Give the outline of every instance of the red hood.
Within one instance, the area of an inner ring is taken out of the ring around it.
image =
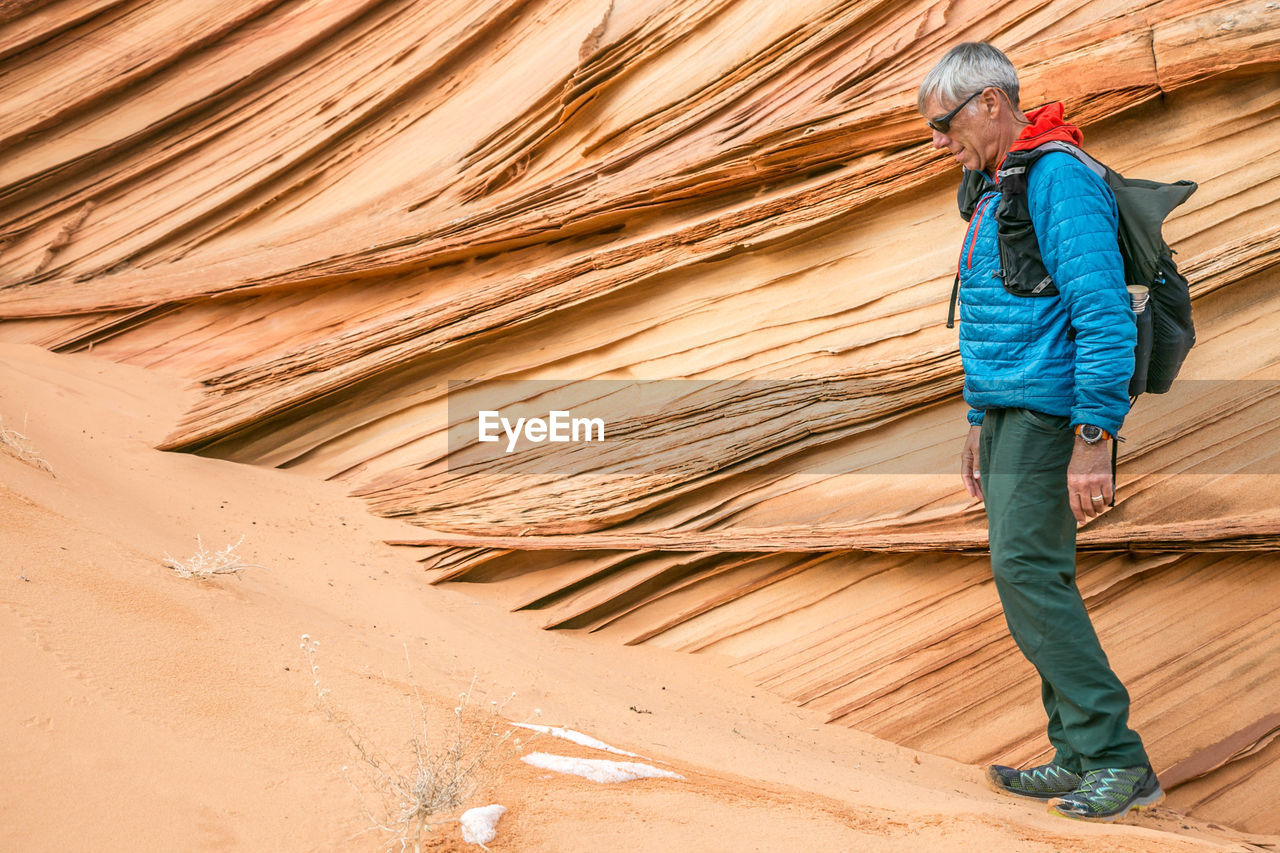
[[[1083,135],[1080,129],[1074,125],[1064,121],[1064,105],[1060,102],[1053,102],[1027,112],[1026,117],[1032,123],[1025,127],[1010,147],[1010,151],[1028,150],[1050,141],[1064,141],[1077,146],[1082,145]]]

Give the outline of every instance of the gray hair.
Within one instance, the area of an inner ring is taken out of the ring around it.
[[[965,42],[952,47],[925,77],[918,92],[917,108],[923,115],[927,100],[933,98],[942,106],[958,104],[966,97],[987,87],[992,86],[1002,89],[1016,108],[1019,102],[1019,85],[1016,71],[1007,56],[995,46],[982,42]],[[972,102],[966,109],[974,108]]]

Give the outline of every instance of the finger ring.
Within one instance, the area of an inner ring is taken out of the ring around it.
[[[1092,496],[1092,501],[1096,502],[1100,502],[1104,500],[1104,496],[1100,495]]]

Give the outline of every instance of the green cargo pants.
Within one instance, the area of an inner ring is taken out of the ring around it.
[[[1048,716],[1048,738],[1056,750],[1055,763],[1079,774],[1093,769],[1143,766],[1149,762],[1140,737],[1128,726],[1129,696],[1104,654],[1075,582],[1076,523],[1069,505],[1066,474],[1075,441],[1067,418],[1012,408],[986,411],[981,433],[979,459],[982,489],[988,521],[993,576],[1012,638],[1041,677],[1043,703]]]

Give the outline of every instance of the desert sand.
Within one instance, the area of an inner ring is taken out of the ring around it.
[[[0,497],[6,522],[0,530],[0,653],[4,706],[1,848],[9,850],[376,850],[389,839],[371,828],[356,787],[357,751],[320,709],[300,639],[304,633],[321,643],[315,657],[329,699],[390,756],[408,749],[414,688],[422,692],[432,734],[446,732],[452,707],[468,688],[478,706],[500,702],[502,730],[517,722],[573,728],[684,777],[604,784],[530,767],[519,756],[535,751],[590,758],[621,757],[523,729],[496,754],[491,774],[463,807],[500,803],[507,808],[489,849],[521,851],[637,850],[1138,851],[1263,850],[1280,839],[1240,833],[1159,807],[1110,826],[1084,825],[1050,817],[1042,806],[999,797],[980,783],[980,768],[910,750],[841,726],[759,688],[711,657],[619,644],[581,632],[547,632],[531,617],[469,594],[465,585],[430,585],[412,553],[383,543],[405,533],[402,524],[372,516],[337,486],[292,473],[152,449],[187,404],[183,382],[88,355],[56,355],[28,345],[0,347],[0,418],[24,434],[42,464],[0,453]],[[237,554],[260,567],[207,580],[180,578],[163,560],[194,553],[197,534],[209,549],[239,542]],[[424,842],[428,849],[479,849],[460,840],[458,809],[443,814]]]

